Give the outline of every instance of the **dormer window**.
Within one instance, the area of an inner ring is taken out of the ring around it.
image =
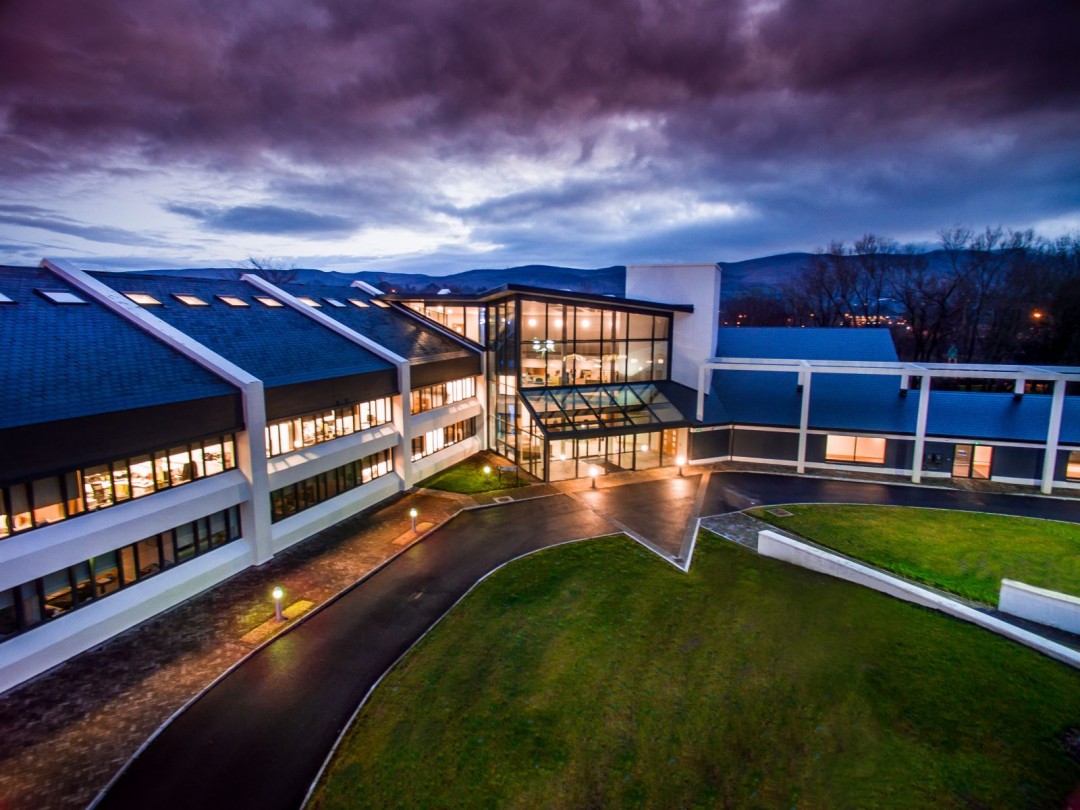
[[[369,306],[367,303],[359,299],[353,298],[348,298],[348,302],[359,308],[368,308]]]
[[[255,296],[255,300],[269,308],[279,308],[284,306],[281,302],[274,298],[263,296]]]
[[[345,304],[338,300],[332,298],[324,297],[323,301],[325,301],[332,306],[338,308],[344,308]]]
[[[246,307],[251,306],[245,301],[239,297],[233,296],[220,295],[216,297],[224,303],[232,307]]]
[[[87,304],[88,302],[71,292],[67,291],[43,290],[37,290],[38,293],[54,303],[61,304]]]
[[[298,296],[297,300],[309,306],[313,307],[318,308],[322,306],[319,302],[312,298],[303,296]]]
[[[187,306],[196,307],[203,307],[210,305],[205,301],[196,296],[187,294],[173,294],[173,297]]]

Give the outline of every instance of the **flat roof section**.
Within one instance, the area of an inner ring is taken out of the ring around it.
[[[509,297],[520,296],[602,307],[620,307],[653,312],[676,313],[674,312],[691,313],[695,310],[692,304],[670,304],[644,300],[592,294],[515,284],[506,284],[492,290],[477,294],[463,295],[440,295],[386,294],[381,297],[387,300],[405,302],[418,301],[456,305],[474,305],[492,303]]]

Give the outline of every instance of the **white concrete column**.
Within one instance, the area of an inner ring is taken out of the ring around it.
[[[1041,488],[1042,494],[1051,494],[1059,443],[1066,385],[1066,381],[1060,378],[1055,381],[1045,450]]]
[[[415,476],[413,463],[411,457],[411,442],[413,437],[411,407],[411,370],[407,361],[397,366],[398,375],[400,415],[395,408],[394,419],[394,425],[400,437],[399,452],[395,453],[394,464],[395,471],[401,479],[403,487],[407,489],[413,485]]]
[[[704,410],[706,391],[706,379],[712,377],[709,373],[709,368],[707,364],[702,364],[699,368],[697,394],[696,418],[700,422],[704,420]]]
[[[928,413],[930,394],[930,373],[924,373],[920,380],[919,395],[913,462],[912,467],[912,482],[917,484],[921,482],[925,449],[926,428],[928,419]]]
[[[798,439],[797,473],[801,474],[805,472],[806,450],[809,416],[812,373],[808,363],[801,361],[804,368],[799,372],[802,389],[802,395],[800,413],[800,421]]]

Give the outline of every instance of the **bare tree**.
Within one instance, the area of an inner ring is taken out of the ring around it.
[[[239,269],[240,273],[252,273],[274,284],[290,283],[296,280],[298,274],[295,265],[284,260],[270,257],[263,258],[249,257]]]

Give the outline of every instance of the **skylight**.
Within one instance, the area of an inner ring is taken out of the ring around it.
[[[278,308],[284,306],[281,302],[274,298],[262,296],[255,296],[255,300],[267,307],[272,308]]]
[[[297,300],[309,306],[314,307],[321,307],[322,305],[311,297],[298,296]]]
[[[367,303],[359,299],[353,298],[348,298],[348,302],[359,308],[368,308],[369,306]]]
[[[372,299],[372,303],[377,306],[383,308],[389,308],[389,304],[377,299]]]
[[[148,306],[161,305],[161,301],[151,295],[143,293],[134,293],[126,292],[122,293],[133,302],[142,306]]]
[[[328,297],[324,297],[323,301],[324,300],[329,304],[334,307],[340,308],[344,308],[346,306],[341,301]]]
[[[71,292],[63,291],[37,290],[38,293],[54,303],[61,304],[85,304],[88,302]]]
[[[2,293],[0,293],[0,304],[7,303],[15,303],[14,300]]]
[[[196,296],[187,294],[174,294],[172,296],[185,305],[195,307],[209,306],[209,304],[205,301]]]
[[[224,303],[232,307],[246,307],[250,306],[248,303],[239,297],[223,295],[215,296]]]

